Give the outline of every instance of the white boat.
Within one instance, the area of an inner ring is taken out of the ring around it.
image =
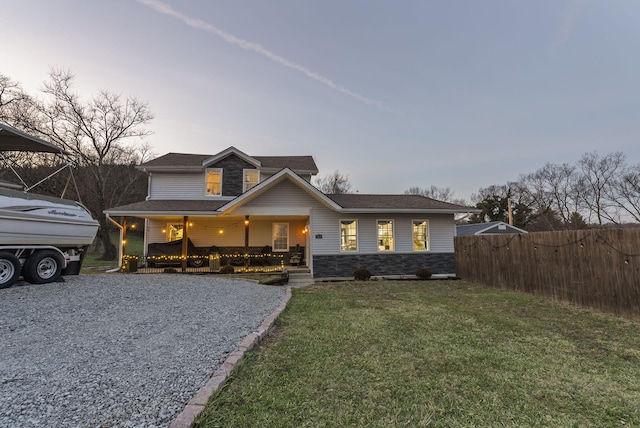
[[[83,205],[78,202],[65,199],[41,195],[29,192],[26,183],[22,182],[24,190],[14,190],[21,185],[0,181],[0,245],[50,245],[63,248],[70,248],[90,245],[94,240],[98,227],[98,223]],[[66,154],[62,149],[50,143],[4,124],[0,123],[0,152],[18,151],[54,153],[62,155]]]
[[[98,222],[92,218],[86,208],[77,202],[60,198],[50,197],[14,190],[0,188],[0,245],[50,245],[62,248],[83,246],[90,245],[94,240],[98,227]]]
[[[29,187],[16,172],[3,153],[17,151],[54,153],[64,156],[69,155],[61,149],[48,142],[1,123],[0,124],[0,157],[16,175],[22,184],[11,183],[0,180],[0,288],[5,288],[15,284],[19,277],[23,276],[26,281],[34,283],[54,282],[62,274],[78,274],[88,245],[92,243],[96,235],[99,224],[81,203],[66,199],[35,194],[28,191],[43,181]],[[62,169],[69,167],[69,162]]]

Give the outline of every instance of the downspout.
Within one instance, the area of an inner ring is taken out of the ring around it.
[[[110,217],[111,216],[107,213],[105,217],[117,227],[119,228],[119,235],[118,258],[118,267],[114,269],[106,271],[110,273],[113,272],[118,272],[122,269],[123,251],[123,243],[124,239],[123,236],[124,226],[120,224]]]

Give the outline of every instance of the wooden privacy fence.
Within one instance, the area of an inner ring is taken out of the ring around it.
[[[640,228],[620,229],[541,232],[525,234],[459,236],[455,238],[456,275],[462,279],[504,289],[521,291],[625,316],[640,317]]]

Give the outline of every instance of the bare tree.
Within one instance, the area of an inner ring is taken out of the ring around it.
[[[408,189],[403,193],[408,194],[412,194],[419,195],[445,202],[461,205],[466,205],[467,203],[464,199],[456,198],[454,193],[449,187],[443,188],[438,187],[432,184],[429,188],[421,188],[417,186],[413,186]]]
[[[351,186],[350,180],[348,176],[343,174],[336,170],[331,174],[324,177],[319,177],[315,179],[314,184],[318,189],[324,193],[329,194],[340,194],[351,193]]]
[[[608,197],[622,210],[637,222],[640,222],[640,164],[626,168],[613,186],[609,187],[609,193]]]
[[[532,173],[520,175],[519,180],[512,186],[529,199],[528,203],[531,208],[540,212],[544,212],[549,209],[553,210],[563,223],[568,223],[574,213],[580,212],[580,204],[582,200],[578,174],[575,167],[568,164],[559,165],[549,163]]]
[[[583,155],[578,162],[578,167],[580,170],[580,184],[583,190],[582,199],[590,214],[594,215],[599,225],[603,225],[603,219],[616,223],[620,222],[619,210],[618,205],[609,197],[613,192],[611,187],[615,185],[617,179],[625,168],[625,155],[621,152],[615,152],[601,157],[597,152],[591,152]]]
[[[18,127],[24,121],[24,117],[30,115],[33,111],[33,106],[31,98],[23,90],[19,83],[0,73],[0,121],[11,124]]]
[[[507,185],[492,185],[485,188],[481,188],[477,194],[472,194],[471,199],[477,208],[483,211],[478,214],[473,214],[470,218],[470,223],[480,223],[490,221],[509,221],[509,203],[511,203],[513,223],[514,226],[524,228],[528,226],[537,215],[529,206],[529,202],[525,195],[518,192],[515,183],[510,183]]]
[[[145,153],[149,152],[148,146],[140,144],[142,139],[151,133],[144,127],[153,117],[147,104],[133,98],[122,99],[121,95],[107,90],[102,90],[86,102],[74,91],[74,75],[68,71],[54,70],[50,71],[50,80],[46,82],[43,91],[48,99],[37,102],[38,116],[31,123],[32,130],[64,148],[76,156],[79,169],[85,176],[82,189],[85,194],[86,204],[100,224],[98,235],[103,244],[104,252],[101,258],[112,261],[117,256],[109,235],[110,228],[104,213],[105,208],[119,204],[127,191],[140,177],[134,171],[133,165],[140,162]],[[111,168],[115,165],[129,165],[129,168]]]
[[[19,99],[20,99],[22,95],[22,91],[18,82],[13,81],[8,77],[0,74],[0,121],[7,121],[9,111],[9,107]]]

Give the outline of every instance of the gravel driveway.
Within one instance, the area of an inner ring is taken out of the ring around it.
[[[166,427],[248,333],[257,329],[265,318],[275,310],[285,296],[285,288],[217,277],[172,274],[146,275],[103,274],[65,277],[66,282],[41,285],[28,284],[0,290],[0,426],[23,427]]]

